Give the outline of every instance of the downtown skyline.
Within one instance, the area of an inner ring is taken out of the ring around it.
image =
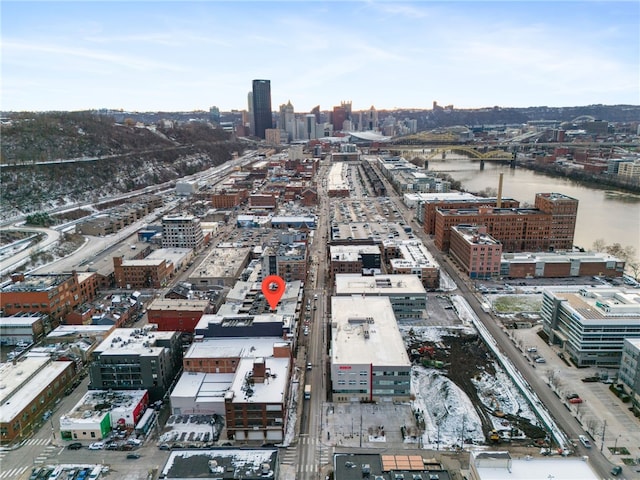
[[[177,3],[160,1],[113,2],[21,2],[8,0],[2,3],[2,71],[1,110],[6,111],[82,110],[104,108],[134,111],[192,111],[217,106],[221,111],[248,110],[247,97],[254,79],[270,79],[272,111],[291,100],[296,112],[307,112],[317,105],[325,111],[345,100],[351,102],[354,110],[407,108],[428,109],[434,101],[459,108],[550,106],[555,107],[600,104],[639,104],[640,6],[637,2],[554,1],[386,2],[371,1],[335,2],[252,2],[202,1]]]

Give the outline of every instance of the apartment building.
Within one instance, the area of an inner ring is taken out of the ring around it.
[[[197,250],[204,244],[204,236],[199,219],[191,215],[170,215],[162,218],[162,225],[163,229],[162,246],[165,248],[171,247],[186,248]]]

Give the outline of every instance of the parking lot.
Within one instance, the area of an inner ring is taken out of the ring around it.
[[[617,369],[591,368],[578,368],[558,355],[562,353],[558,347],[549,345],[537,334],[541,327],[537,326],[529,329],[509,329],[508,333],[541,378],[554,390],[558,398],[585,429],[586,435],[595,448],[600,449],[613,464],[622,464],[625,458],[629,464],[632,460],[640,464],[640,435],[639,420],[628,410],[628,404],[624,403],[609,390],[611,379],[617,373]],[[605,381],[585,382],[581,380],[591,377],[599,377]],[[544,363],[536,363],[535,357],[544,358]],[[575,394],[581,401],[575,401]],[[528,351],[534,347],[536,352]],[[604,430],[604,446],[602,440]]]

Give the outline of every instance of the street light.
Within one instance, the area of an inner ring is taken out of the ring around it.
[[[621,436],[622,435],[618,435],[615,440],[613,452],[614,455],[616,455],[618,454],[617,447],[618,440]]]

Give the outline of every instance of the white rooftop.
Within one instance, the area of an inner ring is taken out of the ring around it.
[[[377,255],[381,255],[380,247],[376,245],[332,245],[330,248],[330,257],[332,261],[357,261],[361,254]]]
[[[331,297],[332,325],[332,356],[331,360],[333,364],[370,364],[376,366],[410,366],[410,362],[402,339],[390,301],[388,297],[365,297],[361,295],[355,295],[348,297]]]
[[[158,339],[170,340],[176,333],[173,331],[156,331],[149,325],[139,329],[133,328],[118,328],[112,331],[108,337],[94,350],[102,355],[126,355],[157,356],[161,354],[165,347],[155,346]]]
[[[336,295],[346,295],[361,294],[378,296],[383,295],[389,296],[413,293],[418,293],[426,295],[425,289],[417,275],[406,275],[402,274],[394,275],[387,275],[365,276],[354,274],[337,274],[335,277],[335,289]]]
[[[640,294],[639,290],[602,286],[604,287],[551,287],[545,290],[562,300],[566,300],[565,306],[577,313],[582,319],[599,320],[630,320],[634,322],[640,322]]]
[[[48,387],[50,382],[54,379],[74,362],[68,361],[51,361],[50,356],[35,356],[23,358],[14,365],[10,363],[0,363],[0,385],[4,386],[0,390],[0,423],[12,421],[26,406],[35,401],[38,396],[43,394]]]
[[[196,404],[199,402],[222,401],[226,393],[232,385],[235,373],[213,373],[191,372],[184,372],[179,378],[171,394],[171,398],[195,399]]]
[[[289,376],[290,358],[265,358],[261,359],[265,364],[266,369],[269,374],[263,383],[255,382],[251,387],[252,392],[249,396],[247,392],[245,379],[252,374],[254,363],[257,359],[248,358],[240,360],[231,389],[234,395],[233,403],[283,403],[286,401],[285,394]]]
[[[481,464],[476,466],[479,475],[479,480],[542,480],[550,479],[559,480],[595,480],[599,478],[591,468],[588,463],[582,459],[563,457],[525,458],[511,458],[509,470],[504,466],[497,466],[488,461],[485,467],[481,459]],[[477,453],[478,457],[484,456],[489,457],[502,452]]]
[[[273,355],[274,345],[278,345],[289,344],[280,337],[228,337],[226,338],[206,338],[201,341],[192,343],[184,355],[185,360],[192,358],[242,358],[269,357]]]

